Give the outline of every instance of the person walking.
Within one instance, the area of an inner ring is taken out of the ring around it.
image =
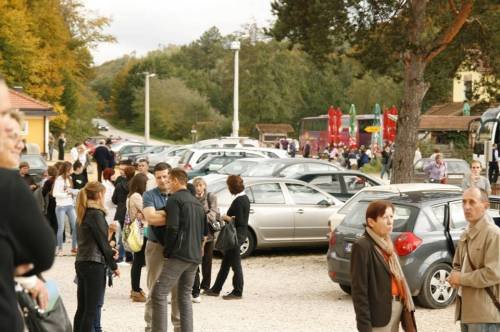
[[[438,152],[435,156],[435,161],[431,162],[427,165],[423,169],[427,175],[429,183],[438,183],[447,184],[447,167],[446,163],[443,159],[442,155]]]
[[[105,187],[96,180],[87,184],[80,192],[77,201],[78,245],[79,249],[76,257],[75,268],[77,276],[77,309],[74,318],[74,332],[85,332],[92,331],[96,317],[99,300],[104,291],[106,282],[106,266],[109,267],[115,276],[120,276],[120,272],[114,260],[118,253],[112,249],[108,241],[108,226],[106,222],[104,205]]]
[[[225,252],[216,280],[213,286],[203,294],[210,296],[219,296],[220,293],[229,273],[229,269],[232,268],[234,274],[233,279],[233,290],[228,294],[223,296],[224,300],[242,299],[244,282],[243,276],[243,272],[241,264],[240,247],[245,241],[247,237],[248,227],[248,222],[250,207],[250,203],[249,199],[245,193],[245,188],[243,180],[240,176],[234,175],[230,175],[227,179],[227,185],[229,192],[235,196],[225,216],[223,216],[223,220],[227,222],[234,222],[237,231],[238,245],[232,249]]]
[[[145,219],[143,213],[143,200],[142,195],[146,190],[147,178],[143,173],[138,173],[129,181],[129,192],[126,204],[130,222],[134,222],[138,220],[142,223]],[[144,253],[147,240],[145,238],[143,245],[140,251],[133,253],[133,260],[131,270],[131,288],[130,297],[133,302],[145,302],[146,300],[145,294],[140,286],[140,281],[142,268],[145,264],[145,260]]]
[[[143,193],[143,211],[147,225],[145,232],[147,239],[145,254],[148,294],[146,300],[144,317],[146,324],[145,332],[150,332],[152,323],[152,290],[155,283],[156,283],[163,268],[163,252],[164,248],[161,242],[164,238],[164,233],[166,222],[165,206],[168,199],[168,181],[169,173],[172,168],[169,164],[161,162],[154,166],[154,172],[155,179],[157,187]],[[174,328],[174,332],[180,332],[180,315],[177,300],[177,287],[173,287],[171,295],[171,321]]]
[[[0,250],[1,254],[0,265],[0,331],[20,332],[25,330],[15,291],[14,275],[31,277],[49,269],[54,261],[55,237],[39,208],[34,197],[15,169],[20,161],[20,153],[22,149],[21,133],[21,116],[19,112],[12,110],[7,95],[8,91],[3,79],[0,78],[0,198],[0,209],[2,213],[0,219]],[[36,279],[34,288],[28,290],[42,310],[46,308],[48,293],[40,279]]]
[[[390,174],[392,163],[392,154],[389,146],[387,144],[382,152],[381,164],[382,166],[381,174],[380,176],[382,180],[385,174],[387,173],[387,177],[390,181]]]
[[[490,221],[487,212],[489,205],[488,196],[486,192],[478,188],[469,188],[463,192],[463,208],[465,217],[468,223],[468,227],[460,237],[453,261],[453,269],[447,280],[453,288],[458,289],[458,297],[456,304],[455,319],[461,321],[461,332],[495,332],[500,331],[500,306],[498,298],[500,293],[500,229]]]
[[[64,161],[64,149],[66,144],[66,140],[64,132],[59,135],[58,142],[58,160]]]
[[[496,184],[499,174],[499,168],[498,164],[499,160],[499,156],[498,149],[496,144],[492,144],[491,154],[491,158],[489,162],[489,169],[488,173],[489,177],[489,180],[491,184]]]
[[[55,142],[54,134],[53,136],[52,132],[49,132],[48,146],[49,152],[49,156],[48,156],[50,161],[54,160],[53,159],[53,155]]]
[[[193,332],[193,317],[191,297],[191,292],[197,267],[202,261],[202,250],[204,239],[208,232],[204,208],[199,202],[187,189],[188,176],[184,170],[176,168],[170,171],[169,178],[169,190],[172,194],[167,201],[166,206],[167,223],[164,240],[164,264],[160,275],[152,290],[152,332],[168,331],[168,320],[167,297],[173,287],[178,286],[178,292],[177,296],[181,321],[181,332]]]
[[[473,160],[471,163],[471,168],[470,173],[465,176],[462,183],[462,189],[465,190],[469,188],[478,188],[483,190],[489,195],[491,195],[491,187],[489,182],[486,177],[480,175],[481,169],[481,162],[477,160]]]
[[[63,234],[65,227],[65,219],[67,215],[70,224],[72,235],[72,246],[71,253],[76,255],[77,248],[76,213],[74,203],[75,192],[72,187],[71,177],[72,165],[68,162],[64,162],[59,169],[58,176],[55,180],[52,193],[56,200],[56,208],[55,210],[58,223],[57,240],[57,256],[63,256]]]
[[[366,212],[365,234],[353,244],[351,258],[351,290],[353,305],[355,310],[357,327],[358,331],[398,332],[403,307],[413,313],[415,308],[409,288],[401,267],[390,236],[393,228],[394,218],[394,206],[388,201],[378,200],[370,203]]]
[[[111,156],[110,148],[108,146],[109,144],[104,145],[104,141],[100,141],[98,146],[95,150],[93,155],[94,159],[95,160],[97,165],[98,181],[101,182],[102,180],[102,171],[107,168],[112,168],[115,166],[110,164]],[[109,142],[110,144],[110,140],[108,138]]]
[[[57,168],[53,166],[49,166],[47,170],[49,177],[45,182],[42,188],[42,194],[48,201],[46,212],[46,217],[48,221],[54,232],[54,235],[57,235],[58,223],[55,210],[56,208],[56,201],[54,197],[52,192],[54,183],[57,176]]]
[[[206,291],[210,289],[211,281],[211,276],[215,234],[211,225],[218,223],[219,210],[217,204],[217,197],[214,193],[207,192],[207,185],[201,176],[193,179],[193,184],[195,188],[195,195],[199,202],[203,205],[209,226],[209,232],[203,250],[202,269],[202,280],[200,283],[200,268],[197,269],[192,292],[193,302],[196,303],[201,303],[200,291],[202,290]]]

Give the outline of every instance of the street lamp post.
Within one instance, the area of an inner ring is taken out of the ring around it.
[[[150,136],[150,120],[149,89],[149,78],[156,76],[156,74],[147,72],[144,73],[145,77],[145,140],[144,138],[146,146],[147,145],[149,144]]]
[[[232,133],[232,137],[239,137],[239,99],[238,101],[239,93],[239,59],[240,41],[234,41],[230,43],[230,48],[235,51],[234,66],[234,83],[233,102],[233,106],[234,110],[233,114]]]

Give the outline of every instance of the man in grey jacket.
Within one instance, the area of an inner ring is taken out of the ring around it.
[[[469,224],[468,229],[461,235],[453,263],[453,270],[448,280],[452,287],[457,288],[459,297],[456,309],[456,320],[461,320],[461,332],[485,332],[500,331],[500,310],[497,306],[500,292],[500,229],[487,218],[486,211],[489,205],[486,192],[477,188],[468,188],[463,195],[463,207],[465,216]]]

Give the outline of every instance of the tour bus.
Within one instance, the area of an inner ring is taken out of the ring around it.
[[[320,116],[301,118],[300,129],[300,134],[299,139],[301,148],[308,140],[311,146],[311,154],[315,155],[322,152],[329,145],[328,130],[328,115],[320,115]],[[372,134],[365,131],[366,128],[374,125],[375,115],[373,114],[356,115],[355,136],[356,140],[354,145],[359,146],[363,145],[368,147],[371,143],[371,136]],[[340,137],[340,142],[345,146],[351,146],[349,131],[350,119],[350,115],[344,114],[341,119],[341,127],[339,131]]]
[[[494,144],[500,145],[500,128],[499,124],[500,120],[500,107],[487,109],[481,116],[480,123],[476,132],[476,138],[474,146],[473,157],[474,160],[479,160],[483,167],[487,167],[484,148],[486,143],[488,142],[490,147]]]

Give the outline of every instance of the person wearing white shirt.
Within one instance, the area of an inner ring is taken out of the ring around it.
[[[143,174],[147,176],[147,180],[146,191],[148,191],[154,189],[157,185],[156,186],[156,181],[154,175],[149,172],[149,163],[147,159],[140,159],[138,163],[137,168],[138,172]]]
[[[55,181],[52,194],[56,201],[56,208],[55,210],[58,223],[57,238],[57,255],[61,257],[63,246],[63,236],[65,220],[67,215],[72,232],[72,248],[71,252],[75,255],[77,251],[76,222],[76,213],[74,203],[74,198],[78,192],[72,188],[71,174],[72,170],[72,165],[68,162],[64,162],[61,166],[59,170],[58,176]]]
[[[72,149],[71,147],[70,154],[72,162],[73,163],[78,160],[78,155],[79,155],[78,151],[78,147],[79,145],[77,142]]]

